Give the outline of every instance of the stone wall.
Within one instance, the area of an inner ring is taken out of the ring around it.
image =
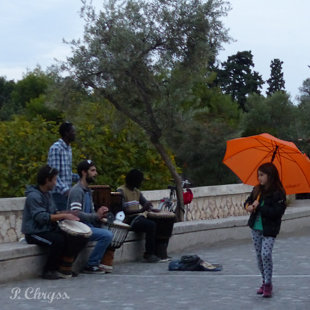
[[[252,189],[252,187],[241,184],[233,185],[213,186],[198,188],[194,188],[193,192],[195,199],[193,199],[192,203],[186,206],[185,212],[185,216],[186,220],[190,221],[195,220],[200,220],[224,218],[232,216],[240,216],[248,214],[243,207],[244,202],[248,196]]]
[[[4,198],[0,199],[0,243],[7,242],[11,242],[18,241],[22,237],[21,230],[22,215],[25,198],[23,197],[21,198]]]
[[[232,216],[238,216],[246,214],[242,207],[244,202],[253,187],[242,184],[232,184],[230,185],[198,187],[192,189],[194,196],[193,202],[185,207],[185,220],[190,221],[196,220],[215,219],[224,218]],[[25,198],[21,197],[22,198],[6,198],[0,199],[0,243],[18,241],[22,236],[21,231],[21,225],[22,211],[24,206]],[[158,190],[154,191],[144,191],[143,193],[148,200],[152,201],[154,206],[156,207],[161,199],[169,196],[169,190]]]

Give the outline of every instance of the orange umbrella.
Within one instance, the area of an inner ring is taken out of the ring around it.
[[[294,143],[278,139],[267,133],[263,133],[263,134],[241,138],[234,139],[227,141],[227,146],[225,156],[222,162],[226,165],[246,184],[255,186],[258,182],[257,177],[257,169],[262,163],[273,162],[277,168],[283,185],[287,194],[304,193],[310,192],[310,160],[305,154],[301,153]]]

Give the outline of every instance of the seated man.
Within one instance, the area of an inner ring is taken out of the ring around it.
[[[85,273],[105,273],[106,271],[103,266],[99,266],[104,255],[112,240],[113,235],[111,231],[101,227],[101,219],[108,213],[108,208],[102,205],[95,213],[94,209],[91,190],[88,185],[93,182],[97,172],[95,165],[91,160],[84,160],[78,164],[77,170],[80,177],[79,182],[73,186],[69,193],[68,200],[68,208],[71,210],[78,210],[77,214],[81,220],[91,228],[92,234],[89,240],[92,241],[97,241],[93,250],[89,257],[87,265],[84,270]]]
[[[123,197],[123,208],[126,216],[125,223],[129,224],[134,232],[143,232],[146,234],[144,259],[148,262],[153,263],[160,261],[167,261],[169,258],[166,253],[166,249],[168,245],[168,240],[166,240],[164,245],[165,247],[164,251],[159,249],[164,244],[157,239],[159,231],[158,226],[155,221],[147,218],[147,211],[159,211],[155,209],[152,209],[152,205],[142,194],[139,189],[142,183],[144,176],[142,172],[136,169],[132,169],[126,176],[126,184],[119,187],[117,191],[122,193]],[[173,223],[172,221],[171,230],[172,232]]]
[[[72,212],[64,212],[58,213],[51,196],[50,192],[55,186],[57,179],[58,171],[47,165],[41,168],[37,175],[37,186],[28,186],[26,190],[26,198],[22,222],[22,233],[24,233],[27,243],[32,244],[36,244],[48,247],[49,251],[46,263],[44,268],[42,277],[45,279],[52,279],[67,278],[72,276],[72,265],[79,252],[87,243],[88,239],[83,237],[72,236],[60,230],[57,224],[58,220],[66,219],[79,221],[79,218]]]

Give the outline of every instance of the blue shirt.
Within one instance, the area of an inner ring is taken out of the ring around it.
[[[72,182],[76,182],[80,179],[78,175],[72,173],[72,151],[71,146],[66,144],[61,138],[50,147],[48,155],[48,165],[58,170],[59,172],[56,185],[52,192],[57,193],[63,194],[67,191],[72,187]]]

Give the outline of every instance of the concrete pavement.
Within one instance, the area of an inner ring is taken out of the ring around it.
[[[181,253],[172,253],[175,258],[188,254],[197,254],[203,259],[209,262],[219,263],[223,265],[223,272],[174,272],[168,271],[168,263],[151,264],[139,262],[116,264],[114,273],[102,275],[91,275],[81,274],[76,278],[64,280],[53,280],[32,279],[0,285],[0,295],[1,309],[9,310],[24,309],[41,309],[50,310],[54,309],[79,310],[88,309],[121,310],[160,309],[223,310],[239,309],[256,310],[268,309],[295,310],[310,309],[310,232],[305,230],[302,234],[294,235],[280,235],[276,241],[273,254],[274,264],[274,275],[273,279],[274,291],[273,299],[265,299],[255,294],[260,282],[260,277],[257,270],[254,252],[250,238],[246,241],[224,241],[212,246],[187,249]]]

